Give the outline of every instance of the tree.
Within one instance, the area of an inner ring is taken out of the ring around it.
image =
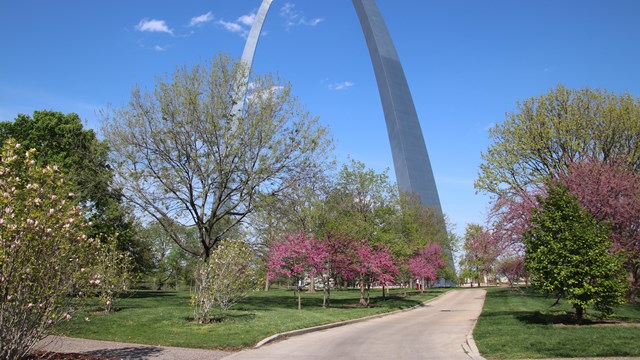
[[[438,270],[445,267],[446,263],[444,260],[444,253],[442,247],[436,243],[429,243],[422,249],[418,250],[416,255],[408,259],[407,266],[411,274],[416,278],[421,279],[421,294],[424,290],[425,286],[425,279],[432,282],[436,280],[438,275]]]
[[[107,243],[116,238],[118,250],[127,251],[135,261],[137,271],[146,271],[150,264],[148,244],[139,241],[135,233],[134,220],[129,211],[123,204],[121,191],[113,185],[113,172],[108,162],[108,148],[105,142],[99,140],[93,130],[84,128],[81,120],[76,113],[65,114],[53,111],[35,111],[32,116],[19,114],[13,122],[0,122],[0,143],[12,137],[26,149],[35,149],[36,163],[41,166],[55,165],[64,175],[71,192],[75,193],[74,200],[80,204],[85,215],[90,221],[87,235],[93,238],[98,238]]]
[[[54,166],[41,166],[37,164],[35,150],[26,150],[12,139],[3,144],[0,159],[0,267],[0,359],[20,359],[25,357],[36,342],[44,338],[55,324],[70,318],[73,311],[74,299],[71,295],[88,286],[91,278],[97,274],[94,270],[100,259],[94,255],[100,242],[88,238],[85,232],[87,224],[62,175]]]
[[[352,159],[348,164],[344,164],[338,173],[334,183],[328,193],[324,206],[324,233],[340,233],[354,239],[368,239],[375,243],[385,243],[389,238],[393,237],[392,218],[396,211],[394,198],[397,191],[390,182],[388,176],[388,170],[378,174],[374,169],[367,169],[364,163]]]
[[[378,244],[370,245],[367,240],[362,240],[354,243],[355,247],[353,262],[352,267],[360,286],[360,297],[359,304],[362,306],[369,306],[370,301],[369,294],[370,287],[372,283],[377,282],[384,284],[391,281],[399,273],[395,265],[391,254],[386,246]]]
[[[483,162],[480,167],[479,176],[475,183],[476,189],[496,195],[509,197],[514,194],[521,194],[537,184],[542,184],[548,179],[567,172],[570,163],[591,158],[607,162],[623,158],[632,169],[640,169],[640,102],[628,94],[616,95],[606,91],[589,89],[571,90],[559,85],[547,94],[517,104],[518,111],[507,114],[507,119],[490,130],[489,136],[493,141],[487,152],[482,154]]]
[[[342,281],[346,281],[354,279],[356,275],[353,268],[355,252],[355,242],[350,238],[342,234],[328,234],[321,240],[327,254],[325,267],[322,273],[323,281],[323,289],[324,293],[323,300],[323,307],[329,307],[330,303],[331,280],[338,285]]]
[[[134,88],[129,105],[120,109],[111,109],[104,114],[104,136],[111,148],[117,183],[123,188],[126,198],[149,216],[159,222],[176,243],[186,251],[207,259],[216,244],[253,211],[256,199],[263,194],[279,194],[294,184],[307,181],[319,172],[330,144],[327,129],[319,124],[317,119],[302,110],[296,98],[291,93],[291,85],[278,83],[270,76],[256,76],[251,79],[251,90],[240,112],[233,111],[235,104],[241,103],[245,94],[247,69],[242,62],[232,62],[228,56],[220,55],[204,66],[178,68],[169,79],[158,79],[153,93]],[[190,225],[198,229],[199,248],[187,246],[172,224]]]
[[[494,268],[498,258],[502,255],[502,250],[500,244],[499,238],[494,236],[480,225],[476,224],[468,224],[464,237],[464,246],[465,254],[463,260],[463,265],[466,270],[466,274],[473,280],[476,280],[480,287],[482,277],[486,277],[494,272]]]
[[[289,234],[272,243],[269,249],[267,263],[268,276],[273,279],[277,275],[283,275],[294,280],[297,297],[297,303],[298,309],[301,309],[301,291],[304,285],[304,281],[307,275],[321,273],[325,267],[328,254],[326,249],[321,242],[317,240],[312,236],[308,236],[302,233],[295,235]]]
[[[238,240],[223,240],[213,251],[209,259],[198,268],[196,275],[196,288],[192,300],[196,321],[200,323],[207,322],[210,316],[210,310],[215,303],[222,311],[226,311],[259,287],[260,278],[253,249],[246,242]]]
[[[409,258],[415,255],[420,249],[424,249],[429,243],[439,244],[447,256],[451,256],[454,250],[455,242],[455,235],[447,233],[448,224],[446,218],[434,209],[421,203],[418,195],[405,193],[397,197],[397,207],[392,222],[393,234],[386,243],[398,263],[400,280],[409,283],[411,273],[407,267]],[[454,272],[453,266],[453,261],[447,261],[447,266]],[[444,269],[440,271],[442,275]]]
[[[576,196],[569,193],[566,187],[559,185],[551,185],[546,198],[539,198],[540,208],[533,211],[531,226],[523,235],[526,248],[526,267],[532,278],[532,284],[547,293],[566,298],[574,307],[577,320],[581,322],[586,309],[591,306],[605,315],[611,314],[612,306],[622,303],[627,284],[624,274],[621,257],[610,253],[611,246],[610,231],[607,226],[595,220],[589,212],[581,207]]]
[[[505,277],[506,277],[510,287],[515,286],[520,279],[525,279],[525,284],[528,284],[528,280],[529,276],[525,269],[525,265],[524,256],[509,256],[511,257],[501,258],[496,267],[496,273]]]
[[[578,197],[580,204],[592,214],[597,221],[608,223],[611,229],[611,235],[613,242],[612,251],[621,252],[625,258],[625,267],[629,275],[630,283],[630,290],[627,295],[628,299],[633,300],[640,287],[640,174],[626,166],[623,161],[611,161],[607,163],[591,158],[584,161],[571,163],[567,174],[560,175],[558,181],[567,187],[570,192]]]

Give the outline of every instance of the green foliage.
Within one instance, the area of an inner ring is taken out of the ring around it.
[[[390,181],[388,175],[388,170],[380,173],[366,167],[364,163],[352,159],[349,163],[342,166],[326,197],[321,217],[323,234],[332,233],[343,234],[353,239],[367,239],[375,243],[385,243],[392,235],[392,216],[396,215],[395,200],[397,190]]]
[[[239,301],[258,289],[260,282],[260,273],[257,267],[255,255],[248,243],[238,240],[224,240],[213,250],[209,259],[199,266],[196,275],[196,288],[191,300],[194,307],[194,318],[199,323],[209,323],[213,305],[217,305],[222,311],[226,311]]]
[[[0,359],[18,359],[23,357],[37,341],[45,337],[52,326],[59,322],[70,318],[74,309],[69,294],[80,290],[87,286],[100,259],[95,254],[100,242],[89,239],[85,234],[86,223],[61,173],[53,166],[43,167],[37,164],[35,150],[26,150],[12,139],[3,144],[0,168]]]
[[[611,315],[612,306],[625,302],[623,296],[628,284],[623,269],[623,260],[620,256],[609,253],[612,243],[608,227],[596,221],[591,214],[580,206],[577,198],[569,193],[565,186],[556,185],[549,187],[547,198],[539,198],[540,208],[533,211],[531,228],[522,236],[526,247],[525,264],[532,278],[532,284],[545,292],[566,298],[575,308],[577,318],[581,321],[584,310],[592,306],[604,315]]]
[[[629,94],[618,95],[602,90],[583,89],[575,91],[559,85],[550,92],[517,104],[517,111],[507,114],[507,119],[490,130],[490,137],[493,141],[487,152],[482,154],[483,162],[480,167],[479,177],[475,183],[476,189],[501,196],[521,192],[533,184],[543,183],[545,179],[556,174],[566,173],[569,163],[590,158],[606,161],[618,159],[623,159],[635,169],[640,168],[640,100],[634,98]]]
[[[32,117],[25,115],[18,115],[14,122],[0,122],[0,142],[13,138],[26,149],[36,149],[35,160],[39,166],[55,165],[65,177],[70,192],[75,193],[74,201],[82,206],[84,215],[92,222],[87,229],[89,238],[98,238],[106,242],[113,238],[117,239],[118,249],[126,251],[134,258],[137,271],[145,271],[149,265],[149,248],[136,237],[131,211],[122,204],[122,196],[119,190],[113,187],[113,173],[108,163],[108,149],[106,143],[97,139],[95,132],[90,129],[84,129],[80,117],[73,113],[68,114],[52,111],[35,111]]]

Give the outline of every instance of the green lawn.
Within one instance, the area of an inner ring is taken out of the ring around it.
[[[483,310],[473,334],[481,355],[489,359],[549,358],[564,357],[629,356],[640,356],[640,304],[624,305],[617,308],[613,319],[617,324],[599,322],[595,320],[584,325],[574,325],[572,319],[573,308],[564,301],[553,307],[555,299],[545,297],[536,291],[528,289],[489,288]]]
[[[272,290],[268,292],[257,292],[237,305],[221,318],[221,322],[209,324],[196,324],[191,321],[192,309],[189,303],[189,291],[139,291],[129,298],[118,300],[119,311],[105,315],[99,314],[89,315],[79,312],[75,314],[73,320],[64,324],[59,333],[74,337],[158,345],[200,348],[234,349],[251,346],[264,338],[277,333],[402,309],[411,307],[445,292],[445,289],[428,290],[424,295],[412,291],[408,297],[394,295],[400,290],[393,290],[392,295],[383,301],[380,291],[372,291],[372,307],[367,308],[357,307],[359,293],[355,291],[332,291],[332,307],[327,309],[322,308],[322,291],[313,294],[303,293],[302,310],[297,310],[293,291],[285,290]],[[84,320],[85,315],[89,317],[89,322]]]

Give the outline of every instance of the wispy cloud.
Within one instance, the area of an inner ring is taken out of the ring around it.
[[[143,18],[135,27],[136,30],[142,32],[158,32],[167,33],[173,35],[173,29],[170,29],[164,20],[153,19]]]
[[[215,19],[211,11],[207,12],[207,13],[191,18],[189,25],[190,26],[197,26],[211,21]]]
[[[226,30],[233,33],[236,33],[244,37],[248,35],[249,31],[255,20],[256,13],[254,12],[241,16],[234,21],[229,22],[221,19],[216,22],[221,25]]]
[[[167,50],[169,46],[167,45],[162,46],[160,45],[156,45],[152,48],[156,51],[162,52]]]
[[[323,18],[319,18],[307,19],[302,12],[296,10],[294,4],[287,2],[282,7],[280,10],[280,14],[285,20],[285,26],[288,30],[293,27],[304,25],[305,26],[315,26],[325,20]]]
[[[217,23],[223,26],[227,31],[235,33],[239,33],[243,36],[247,34],[248,30],[240,24],[236,22],[228,22],[223,20],[219,20]]]
[[[353,82],[349,81],[344,81],[344,82],[329,84],[328,87],[331,90],[337,90],[337,91],[341,90],[345,90],[355,85]]]

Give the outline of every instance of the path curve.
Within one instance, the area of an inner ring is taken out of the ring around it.
[[[471,357],[480,358],[478,354],[468,355],[463,347],[467,344],[467,337],[471,332],[481,312],[485,297],[485,290],[481,289],[452,290],[421,308],[359,323],[302,335],[256,349],[245,350],[224,358],[229,360],[310,359],[386,359],[401,360],[436,359],[467,360]]]

